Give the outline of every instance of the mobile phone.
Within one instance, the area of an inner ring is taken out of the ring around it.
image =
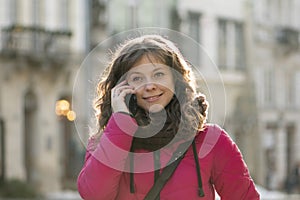
[[[136,98],[135,94],[129,94],[125,96],[125,103],[131,113],[134,114],[136,113],[137,105]]]

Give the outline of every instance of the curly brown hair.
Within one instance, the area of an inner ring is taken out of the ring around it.
[[[187,129],[193,129],[188,131],[194,133],[198,130],[202,129],[206,118],[208,105],[203,94],[196,94],[193,75],[191,70],[191,66],[187,63],[177,47],[169,40],[159,35],[145,35],[127,41],[117,49],[113,55],[111,60],[97,87],[97,97],[94,106],[98,123],[98,133],[102,132],[112,114],[111,103],[111,91],[122,78],[130,69],[138,61],[144,56],[148,56],[148,58],[152,58],[170,67],[174,72],[172,73],[174,78],[175,88],[174,96],[170,103],[165,108],[167,119],[166,124],[160,132],[162,134],[170,133],[174,136],[178,132],[182,133],[183,138],[186,137]],[[134,114],[134,118],[141,127],[150,123],[149,113],[138,106],[137,105],[137,110]],[[181,130],[178,130],[180,124]]]

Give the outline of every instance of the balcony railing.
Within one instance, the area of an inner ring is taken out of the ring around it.
[[[10,25],[12,26],[2,28],[1,33],[1,40],[2,45],[0,54],[5,57],[12,58],[16,58],[20,57],[37,62],[47,62],[62,63],[66,61],[70,52],[70,39],[72,35],[70,31],[66,31],[60,30],[58,31],[48,30],[44,28],[35,26]]]
[[[276,38],[278,43],[286,45],[295,45],[293,46],[298,47],[299,43],[299,31],[295,29],[286,27],[278,27],[276,30]]]

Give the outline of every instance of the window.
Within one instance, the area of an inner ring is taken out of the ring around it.
[[[10,12],[9,15],[9,19],[12,21],[9,21],[13,24],[14,23],[18,23],[18,19],[19,17],[18,13],[20,13],[20,7],[18,2],[16,1],[18,0],[12,0],[10,1],[9,2],[9,8]]]
[[[35,25],[39,26],[41,22],[40,19],[41,21],[41,1],[39,0],[33,0],[31,1],[32,11],[32,15],[33,25]]]
[[[38,107],[37,97],[35,93],[31,90],[28,90],[24,96],[24,130],[23,128],[24,134],[24,147],[23,145],[24,164],[26,176],[26,181],[30,183],[34,183],[36,181],[36,177],[35,174],[37,170],[37,165],[35,155],[35,153],[37,149],[37,145],[36,143],[38,135],[36,130],[37,114],[37,105]]]
[[[230,20],[222,19],[221,18],[218,22],[218,64],[221,69],[232,70],[244,70],[246,65],[245,58],[245,51],[244,28],[242,23]]]
[[[292,17],[294,9],[293,5],[292,4],[292,0],[285,0],[283,1],[285,5],[284,8],[285,8],[284,13],[284,23],[290,24],[292,21]]]
[[[200,65],[201,55],[199,44],[200,42],[200,15],[199,13],[189,12],[188,15],[188,34],[191,38],[195,40],[195,48],[187,47],[189,48],[188,53],[190,56],[190,61],[192,65],[198,66]]]
[[[1,118],[0,121],[0,184],[3,180],[4,182],[5,174],[5,140],[4,135],[5,137],[4,132],[4,122]]]
[[[129,10],[128,9],[129,18],[129,28],[137,28],[138,26],[138,5],[136,0],[130,0],[129,2],[128,0],[128,4]]]
[[[171,6],[170,13],[170,17],[171,23],[170,21],[171,29],[179,31],[180,29],[181,19],[178,12],[177,8],[175,6]]]
[[[287,73],[286,76],[286,96],[285,94],[286,100],[286,107],[290,107],[290,108],[294,106],[295,104],[295,86],[294,84],[295,80],[292,74],[291,73]]]
[[[240,69],[244,69],[246,64],[245,63],[245,56],[244,35],[244,31],[243,27],[241,23],[236,23],[235,26],[235,48],[236,48],[234,52],[235,52],[235,63],[236,67]]]
[[[189,30],[189,35],[195,40],[199,43],[200,39],[200,14],[196,13],[190,12],[188,16]]]
[[[275,73],[273,69],[272,68],[268,68],[264,70],[264,84],[263,101],[263,105],[267,107],[271,107],[275,106],[276,101],[275,103],[276,98],[275,93],[276,88],[275,87]]]
[[[106,7],[104,0],[92,0],[91,5],[91,13],[90,11],[91,24],[92,28],[103,27],[105,26],[107,18],[107,14],[105,9]],[[62,16],[65,20],[65,23],[63,24],[67,25],[68,23],[68,16],[63,16],[67,14],[65,14]],[[64,0],[65,2],[65,8],[68,8],[68,0]]]
[[[300,108],[300,91],[299,93],[300,89],[300,71],[299,71],[295,73],[294,74],[294,83],[293,81],[294,87],[293,86],[294,91],[293,92],[295,96],[294,95],[295,101],[295,105],[299,110]]]
[[[270,15],[270,19],[271,23],[276,23],[277,21],[277,24],[280,20],[279,21],[280,16],[281,12],[280,14],[279,8],[280,4],[279,6],[279,0],[268,0],[268,5],[266,6],[268,6],[270,10],[269,9]]]
[[[220,68],[221,68],[225,67],[226,63],[226,50],[227,52],[226,47],[227,45],[228,47],[227,42],[227,38],[226,21],[222,20],[220,20],[218,24],[218,31],[219,29],[218,36],[219,36],[218,39],[218,63]]]
[[[300,97],[299,93],[300,89],[300,72],[299,72],[292,71],[287,73],[285,79],[286,77],[285,99],[285,103],[286,107],[291,109],[300,108]]]
[[[69,27],[69,0],[60,0],[59,3],[59,4],[58,8],[60,9],[59,12],[60,28],[63,30],[67,30]]]
[[[277,25],[282,25],[295,26],[297,22],[296,22],[298,19],[296,15],[297,15],[297,3],[293,0],[265,0],[264,8],[265,16],[266,16],[265,23]]]

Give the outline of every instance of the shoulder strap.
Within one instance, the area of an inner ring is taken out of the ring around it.
[[[181,144],[173,154],[172,157],[168,163],[168,164],[164,169],[161,174],[148,193],[144,199],[145,200],[155,200],[164,186],[172,175],[187,151],[189,146],[191,143],[191,141]]]

